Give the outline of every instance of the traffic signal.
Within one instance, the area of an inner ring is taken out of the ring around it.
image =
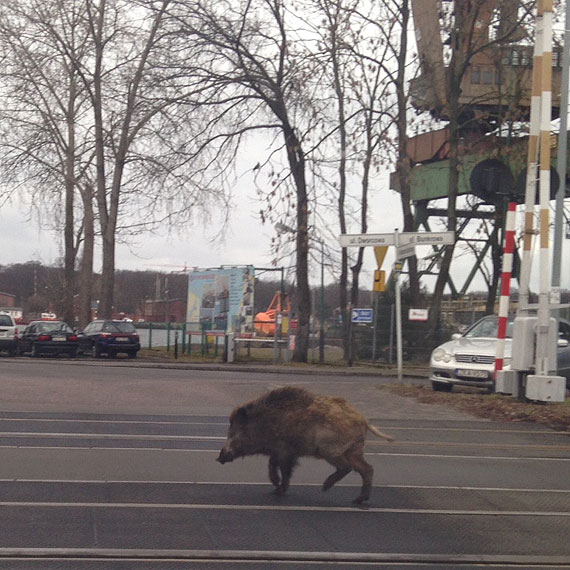
[[[374,277],[373,292],[385,292],[386,288],[386,271],[378,269],[374,273]]]

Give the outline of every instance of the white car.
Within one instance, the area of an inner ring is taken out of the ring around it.
[[[454,334],[451,340],[439,346],[432,352],[430,360],[430,380],[435,391],[451,391],[454,385],[471,386],[485,388],[489,391],[493,390],[494,383],[493,378],[494,374],[497,338],[498,316],[486,316],[474,324],[462,334]],[[569,386],[570,380],[570,323],[562,318],[559,325],[558,368],[558,374],[565,377]],[[504,362],[504,370],[510,369],[513,319],[509,319],[506,332]]]
[[[6,350],[11,357],[16,354],[18,343],[18,327],[13,317],[9,313],[1,312],[0,315],[0,350]]]

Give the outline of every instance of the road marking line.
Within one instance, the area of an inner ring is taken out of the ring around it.
[[[199,449],[177,448],[151,447],[127,447],[99,446],[95,445],[87,446],[62,446],[16,445],[0,445],[0,450],[38,450],[61,451],[93,451],[97,452],[118,451],[124,452],[128,451],[135,452],[143,452],[158,451],[166,453],[196,453],[219,454],[219,449]],[[372,457],[391,457],[439,459],[453,459],[503,461],[514,461],[518,462],[527,461],[570,462],[570,457],[541,457],[507,456],[467,455],[436,454],[402,453],[366,452],[364,455]],[[394,445],[392,442],[386,446]]]
[[[6,418],[0,417],[0,424],[3,422],[26,422],[49,423],[79,423],[83,424],[154,425],[191,426],[229,426],[229,421],[217,422],[212,422],[164,420],[129,420],[123,419],[119,420],[97,419],[76,419],[33,417],[22,418]],[[418,426],[385,426],[385,429],[393,431],[417,431],[455,432],[494,433],[533,435],[568,435],[568,431],[557,431],[546,428],[542,430],[494,429],[458,427]],[[373,423],[383,424],[384,419],[373,419]],[[481,421],[481,424],[488,425],[487,421]]]
[[[461,433],[466,432],[483,433],[487,433],[491,434],[495,433],[533,435],[569,435],[569,431],[556,431],[545,427],[543,430],[533,429],[526,430],[512,429],[504,429],[466,428],[458,427],[454,428],[444,427],[399,426],[383,425],[383,429],[397,431],[425,431],[448,432],[457,432]],[[382,419],[375,419],[370,421],[375,424],[382,424]]]
[[[481,442],[447,442],[441,441],[437,442],[423,441],[402,441],[396,440],[392,442],[381,442],[373,440],[368,440],[366,445],[379,446],[399,445],[404,446],[424,446],[447,447],[476,448],[482,448],[503,449],[507,448],[520,449],[536,449],[555,450],[570,451],[570,445],[524,444],[497,443],[491,442],[487,443]]]
[[[22,418],[4,418],[0,417],[0,424],[4,422],[26,422],[49,423],[56,423],[107,424],[146,425],[161,425],[184,426],[192,425],[209,426],[229,426],[229,421],[221,422],[204,422],[190,421],[138,420],[124,420],[94,419],[63,419],[65,418],[55,419],[30,417]]]
[[[168,440],[215,441],[225,441],[227,436],[212,436],[190,435],[167,435],[123,434],[103,433],[105,434],[93,433],[40,432],[0,432],[0,437],[7,438],[11,437],[18,438],[26,438],[33,437],[39,439],[51,438],[82,439],[88,438],[99,439],[144,440]]]
[[[210,481],[178,481],[156,480],[143,481],[139,480],[98,480],[94,479],[84,480],[50,479],[0,479],[0,483],[54,483],[81,484],[146,485],[185,486],[189,485],[200,486],[268,486],[269,482],[256,482],[238,481],[232,482]],[[432,485],[396,485],[387,484],[383,485],[374,485],[375,489],[398,489],[460,491],[525,493],[546,494],[550,493],[561,494],[570,494],[570,489],[550,489],[514,488],[459,486],[446,485],[442,486]],[[297,483],[295,487],[322,487],[322,483]],[[361,488],[361,484],[337,483],[335,487]]]
[[[94,559],[98,558],[119,559],[184,560],[241,560],[274,562],[278,561],[325,562],[355,562],[437,564],[470,565],[474,564],[495,565],[512,565],[520,567],[529,568],[536,564],[542,567],[568,565],[570,561],[570,556],[499,554],[453,554],[443,553],[439,554],[409,553],[293,551],[283,550],[270,551],[250,550],[212,550],[122,549],[88,548],[0,548],[0,558],[14,558],[20,556],[31,558],[63,557],[67,559],[73,557]]]
[[[7,501],[1,501],[0,507],[19,508],[86,508],[119,509],[210,510],[270,511],[319,512],[355,512],[426,515],[516,517],[526,516],[531,517],[557,517],[570,518],[570,511],[517,511],[483,510],[431,509],[417,509],[345,506],[328,506],[278,505],[207,504],[193,503],[186,504],[164,503],[133,503],[75,502],[43,502],[23,501],[19,502]]]
[[[436,458],[439,459],[443,458],[450,459],[490,460],[511,461],[551,461],[570,462],[570,458],[543,457],[505,456],[454,455],[436,454],[403,453],[382,453],[378,452],[372,453],[367,452],[365,455],[370,456],[406,457]]]
[[[227,436],[189,435],[133,434],[111,433],[78,433],[56,432],[0,432],[0,438],[15,438],[19,439],[28,438],[44,439],[51,438],[63,438],[72,440],[83,439],[153,441],[161,440],[168,441],[225,441]],[[398,445],[406,447],[419,446],[476,448],[477,449],[489,448],[494,449],[524,449],[570,451],[570,445],[518,444],[511,444],[483,443],[475,442],[471,443],[449,442],[407,441],[381,442],[373,440],[368,440],[367,445],[385,447]]]

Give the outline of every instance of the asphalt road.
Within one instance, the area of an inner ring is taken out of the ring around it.
[[[570,568],[570,437],[532,424],[489,422],[452,410],[397,397],[377,388],[377,384],[394,380],[359,374],[282,374],[266,371],[165,369],[124,362],[75,363],[68,361],[0,358],[0,569],[78,570],[223,568],[280,569],[360,568],[453,570],[483,568]],[[279,498],[270,491],[265,457],[248,458],[222,466],[214,461],[225,439],[228,415],[233,406],[280,384],[299,384],[318,392],[347,397],[396,442],[369,439],[366,459],[375,467],[375,489],[366,509],[350,504],[358,492],[361,480],[353,473],[325,494],[319,488],[332,469],[323,461],[305,458],[295,472],[288,495]]]

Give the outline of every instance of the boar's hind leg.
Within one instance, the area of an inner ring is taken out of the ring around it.
[[[373,467],[367,463],[364,457],[362,448],[347,454],[347,458],[352,468],[360,474],[363,482],[360,495],[352,502],[359,504],[368,500],[370,496],[374,471]]]
[[[352,471],[352,467],[348,460],[344,457],[338,457],[340,458],[327,459],[328,462],[335,467],[336,467],[336,471],[331,474],[325,481],[322,488],[323,491],[326,491]]]

